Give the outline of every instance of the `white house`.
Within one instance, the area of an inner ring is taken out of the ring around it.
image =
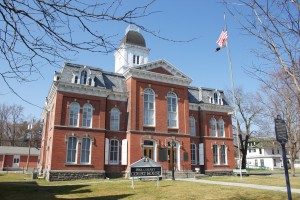
[[[247,168],[262,169],[270,169],[270,170],[283,168],[282,155],[282,149],[280,144],[273,138],[253,138],[249,143],[248,147],[247,158]]]

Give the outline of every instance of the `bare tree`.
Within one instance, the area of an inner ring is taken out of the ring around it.
[[[292,176],[296,176],[295,175],[294,161],[296,160],[296,156],[300,149],[299,118],[299,114],[300,104],[298,92],[297,90],[291,82],[291,80],[287,77],[288,75],[281,69],[278,73],[273,73],[270,79],[265,80],[262,88],[262,92],[263,96],[261,96],[260,101],[263,105],[266,113],[272,121],[277,114],[281,114],[284,118],[286,122],[287,131],[288,135],[288,147],[290,154],[290,159]],[[274,130],[274,126],[270,128]]]
[[[12,105],[0,104],[0,146],[28,146],[28,140],[26,140],[27,132],[28,122],[24,120],[23,112],[24,108],[22,106],[18,105]],[[40,125],[39,121],[34,122],[33,136],[33,140],[31,141],[35,141],[35,146],[38,146],[40,143]]]
[[[74,0],[5,0],[0,2],[0,60],[1,66],[0,76],[11,90],[21,98],[9,84],[9,80],[26,81],[31,81],[41,76],[40,67],[47,65],[54,66],[59,66],[63,60],[68,59],[70,54],[75,54],[81,51],[99,52],[105,54],[115,50],[116,35],[110,35],[105,28],[108,24],[121,23],[132,24],[145,31],[162,39],[167,39],[159,36],[155,31],[149,30],[137,22],[141,18],[146,17],[156,12],[149,10],[155,0],[147,0],[135,2],[124,2],[120,0],[96,1]]]
[[[300,37],[300,8],[298,0],[270,0],[266,1],[252,0],[239,0],[235,1],[225,0],[223,2],[230,12],[240,23],[243,28],[243,30],[259,42],[262,48],[255,49],[253,53],[267,61],[266,65],[255,66],[251,69],[254,74],[264,76],[274,69],[282,68],[291,80],[300,95]]]
[[[256,99],[256,94],[249,93],[243,92],[245,91],[241,88],[236,88],[235,93],[237,118],[233,120],[237,120],[237,123],[236,123],[238,127],[236,127],[239,140],[239,149],[242,155],[241,169],[245,169],[246,167],[246,162],[248,146],[249,139],[254,135],[258,134],[258,127],[262,126],[263,124],[261,119],[261,115],[263,110],[257,102]],[[235,147],[238,148],[237,144]],[[233,98],[229,98],[227,99],[231,99]],[[230,92],[227,93],[230,94]]]

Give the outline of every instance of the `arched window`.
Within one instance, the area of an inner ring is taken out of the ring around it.
[[[224,127],[224,123],[223,119],[219,119],[218,122],[218,133],[219,137],[225,137]]]
[[[177,97],[175,93],[171,92],[170,91],[167,95],[168,111],[168,127],[175,128],[177,128],[178,127],[177,122],[178,117],[177,106]]]
[[[69,113],[69,126],[78,126],[79,113],[80,107],[79,103],[75,102],[72,102],[69,107],[70,108]]]
[[[218,94],[216,93],[214,93],[214,104],[218,104]]]
[[[119,162],[119,141],[117,140],[110,140],[110,150],[109,163],[112,164],[118,164]]]
[[[87,103],[88,104],[84,104],[83,108],[83,112],[82,125],[84,127],[91,127],[92,117],[93,112],[93,108],[92,105]]]
[[[90,163],[90,159],[91,145],[91,139],[86,137],[87,138],[82,138],[81,145],[81,158],[80,162],[84,164],[88,164]]]
[[[217,135],[216,122],[215,118],[211,118],[210,122],[211,132],[211,136],[216,137],[217,137]]]
[[[195,120],[195,118],[191,116],[189,118],[190,134],[192,136],[196,136]]]
[[[192,165],[196,165],[197,163],[196,147],[196,146],[197,145],[192,143],[190,149],[191,147],[191,163]]]
[[[111,110],[110,125],[110,130],[114,130],[117,131],[119,130],[120,118],[120,112],[118,108],[114,108]]]
[[[80,82],[80,84],[86,84],[87,82],[87,71],[83,70],[81,73]]]
[[[144,125],[154,126],[155,106],[155,94],[153,90],[149,88],[144,90]]]
[[[66,162],[69,163],[76,163],[77,161],[77,137],[71,136],[72,137],[68,137],[67,148],[67,158]]]

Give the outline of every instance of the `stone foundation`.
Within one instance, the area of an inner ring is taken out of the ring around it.
[[[234,173],[233,172],[232,170],[221,170],[223,171],[219,170],[205,170],[205,174],[209,176],[230,176]]]
[[[104,179],[105,177],[105,172],[104,170],[94,171],[77,171],[73,170],[71,171],[55,170],[51,170],[46,173],[46,180],[49,181],[65,181],[76,180],[95,179]]]
[[[119,178],[126,177],[126,174],[129,172],[123,171],[106,171],[105,174],[106,177],[111,178]]]

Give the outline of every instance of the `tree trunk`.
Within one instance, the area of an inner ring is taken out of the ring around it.
[[[242,134],[239,134],[239,138],[240,142],[239,140],[241,147],[240,145],[240,150],[242,154],[242,160],[241,167],[242,169],[246,169],[247,159],[246,161],[247,157],[247,153],[248,145],[249,136],[248,133],[245,137],[245,139],[243,142]]]

